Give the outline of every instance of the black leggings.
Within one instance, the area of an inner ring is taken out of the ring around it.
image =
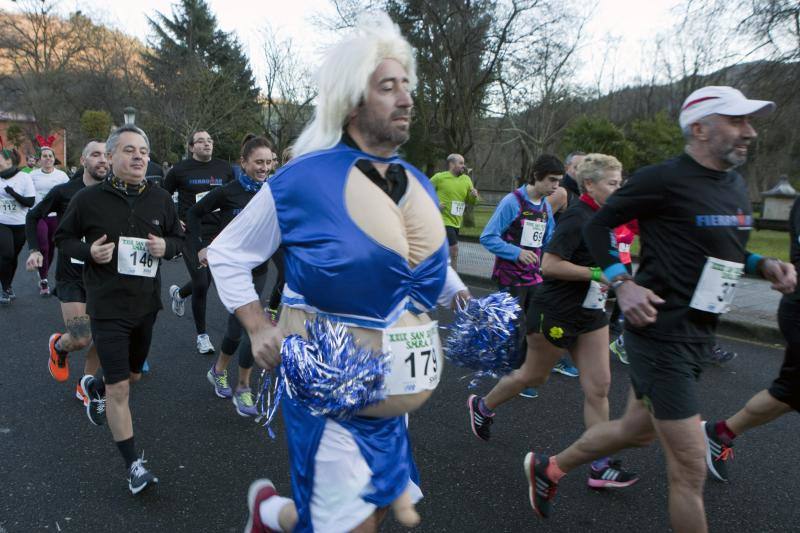
[[[277,277],[270,296],[268,307],[271,310],[278,310],[280,305],[283,287],[285,283],[284,270],[284,259],[282,250],[278,249],[272,257],[271,261],[277,270]]]
[[[198,335],[206,333],[206,314],[207,294],[213,280],[210,269],[200,265],[197,256],[197,252],[192,245],[186,244],[184,248],[183,255],[184,261],[191,278],[178,292],[182,299],[192,295],[191,306],[196,329]]]
[[[2,284],[2,289],[6,290],[10,289],[17,268],[18,258],[21,251],[25,243],[25,225],[8,225],[0,223],[0,284]]]
[[[250,342],[240,343],[243,329],[235,314],[229,314],[226,332],[221,345],[221,353],[232,355],[238,350],[238,354],[239,368],[248,369],[253,366],[254,361]],[[263,290],[266,283],[267,274],[266,269],[262,274],[253,274],[253,282],[256,292],[260,295]]]

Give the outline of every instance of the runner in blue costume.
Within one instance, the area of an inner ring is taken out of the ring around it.
[[[290,454],[293,501],[278,495],[268,479],[253,483],[247,498],[251,515],[247,531],[377,531],[388,506],[404,500],[406,512],[422,495],[409,441],[405,415],[423,405],[437,385],[443,368],[437,325],[427,313],[438,304],[450,305],[456,297],[469,297],[466,288],[448,264],[448,250],[435,193],[424,174],[397,156],[397,149],[408,140],[412,104],[411,92],[416,81],[414,51],[384,13],[364,18],[354,34],[332,49],[319,73],[319,99],[314,118],[293,146],[295,158],[278,172],[209,246],[207,259],[217,283],[221,300],[239,319],[251,338],[255,360],[261,366],[274,369],[280,362],[280,345],[286,334],[305,334],[304,322],[321,316],[345,324],[360,345],[377,351],[391,345],[394,361],[387,382],[387,399],[346,421],[312,415],[305,407],[285,397],[283,411]],[[251,270],[271,257],[279,247],[284,252],[286,284],[278,327],[271,326],[253,288]],[[413,335],[429,347],[425,350],[410,349],[393,341],[404,333]]]

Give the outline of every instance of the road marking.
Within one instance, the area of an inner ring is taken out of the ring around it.
[[[0,428],[0,434],[7,434],[11,432],[11,429],[9,428]],[[0,531],[0,533],[2,533],[2,531]]]

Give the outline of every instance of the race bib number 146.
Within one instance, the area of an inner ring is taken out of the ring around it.
[[[117,249],[118,271],[121,274],[146,277],[155,277],[159,264],[159,259],[152,256],[147,247],[147,239],[120,236]]]

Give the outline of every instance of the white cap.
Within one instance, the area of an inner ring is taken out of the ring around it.
[[[690,94],[683,103],[679,117],[679,124],[682,129],[709,115],[716,114],[732,116],[765,115],[772,112],[776,106],[773,101],[753,100],[747,99],[739,90],[726,86],[708,86],[699,89]]]

